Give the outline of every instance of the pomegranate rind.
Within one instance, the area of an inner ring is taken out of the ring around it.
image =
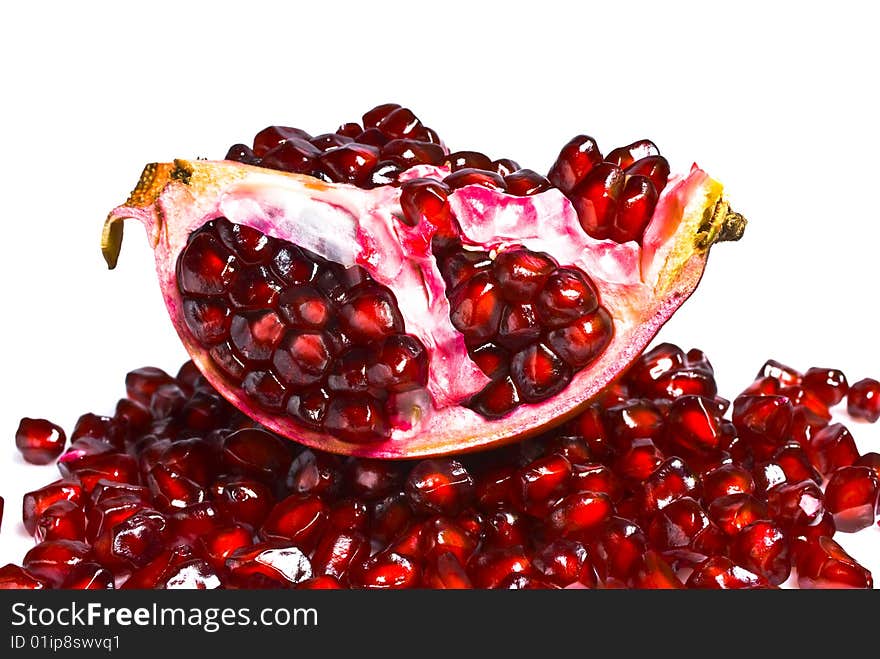
[[[377,208],[396,208],[399,190],[390,186],[369,191],[343,184],[327,184],[311,177],[226,162],[180,160],[148,165],[127,202],[110,212],[104,227],[102,249],[109,267],[116,265],[122,238],[122,220],[133,218],[143,223],[154,250],[157,270],[167,307],[185,347],[207,379],[235,406],[270,429],[301,443],[334,453],[383,458],[410,458],[472,451],[536,434],[573,416],[610,383],[638,356],[666,321],[694,291],[701,278],[711,244],[731,232],[735,219],[722,199],[722,186],[696,167],[667,186],[647,230],[641,254],[636,243],[617,244],[580,237],[586,253],[575,259],[597,283],[605,306],[614,319],[614,338],[599,359],[575,375],[566,390],[538,404],[522,404],[501,420],[488,420],[458,403],[488,381],[468,356],[460,334],[437,341],[437,334],[452,330],[436,264],[430,253],[430,235],[399,235],[395,239],[406,246],[408,264],[430,264],[437,275],[422,294],[429,302],[421,307],[408,298],[406,282],[401,282],[401,265],[376,248],[371,254],[370,235],[379,237],[386,226],[370,220]],[[435,347],[429,389],[434,399],[434,410],[412,409],[412,417],[422,423],[402,424],[387,441],[355,445],[302,427],[290,418],[256,408],[238,387],[232,387],[185,328],[175,276],[176,260],[191,232],[220,214],[274,236],[299,244],[339,263],[365,266],[381,283],[392,284],[409,331]],[[468,206],[494,212],[512,204],[531,204],[518,212],[557,215],[570,227],[575,218],[572,206],[556,189],[523,199],[477,186],[465,186],[451,196],[452,207],[464,217]],[[283,208],[286,219],[310,217],[311,229],[290,221],[279,227],[278,215],[265,208]],[[524,240],[522,235],[509,235],[505,238],[540,250],[542,239]],[[352,228],[339,223],[339,208],[357,219]],[[463,220],[465,234],[479,219],[472,213]],[[418,317],[419,309],[433,315],[428,323]],[[486,246],[471,235],[470,242]],[[423,168],[420,175],[432,175]]]

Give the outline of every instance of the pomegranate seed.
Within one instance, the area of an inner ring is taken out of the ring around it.
[[[86,520],[84,510],[73,502],[66,499],[61,499],[46,508],[38,518],[33,535],[38,542],[49,540],[75,540],[84,541],[86,536],[85,532]],[[2,503],[0,503],[0,516],[2,516]]]
[[[223,513],[236,521],[254,528],[258,528],[262,525],[275,503],[275,498],[267,485],[259,481],[232,476],[216,481],[212,489],[213,497],[219,508]]]
[[[529,502],[544,502],[549,500],[552,495],[560,493],[566,486],[571,476],[571,465],[568,460],[560,455],[553,454],[536,460],[519,470],[519,478],[523,499]]]
[[[25,555],[22,567],[34,576],[58,588],[76,566],[90,559],[92,555],[92,548],[84,542],[71,540],[49,540],[36,545]]]
[[[774,379],[782,386],[799,386],[802,381],[802,374],[796,370],[786,365],[771,359],[766,362],[761,368],[756,376],[756,379],[768,377]]]
[[[20,566],[12,564],[7,564],[0,568],[0,590],[37,590],[46,588],[48,584],[44,581]]]
[[[424,222],[434,227],[438,235],[451,237],[457,234],[453,231],[454,219],[448,201],[449,187],[443,183],[432,179],[413,179],[406,182],[401,186],[400,203],[404,218],[407,224],[414,227]]]
[[[630,178],[644,177],[649,180],[658,195],[664,188],[668,180],[670,172],[670,167],[667,160],[663,157],[658,155],[648,155],[637,160],[637,161],[625,168],[625,174]]]
[[[859,466],[870,467],[880,479],[880,454],[873,452],[869,452],[864,454],[856,461],[855,466]]]
[[[536,311],[541,319],[548,327],[559,328],[579,318],[592,313],[598,309],[598,296],[594,285],[585,275],[575,269],[559,268],[547,278],[543,286],[535,299]]]
[[[669,408],[666,435],[671,443],[689,453],[710,451],[718,448],[722,439],[722,421],[721,416],[723,412],[715,401],[702,396],[690,395],[684,395],[677,398]]]
[[[769,514],[767,504],[748,493],[735,493],[715,498],[708,508],[708,514],[711,520],[726,534],[731,537],[735,536],[744,528],[755,522],[767,519]]]
[[[613,461],[612,468],[622,479],[637,482],[644,481],[658,468],[663,460],[663,456],[652,440],[648,439],[636,439],[629,443],[628,447]]]
[[[342,589],[343,587],[339,581],[333,577],[326,575],[321,575],[323,576],[314,577],[298,583],[296,588],[302,590],[325,590]]]
[[[310,495],[291,495],[275,505],[260,530],[260,534],[265,540],[282,541],[289,541],[304,550],[310,550],[314,547],[321,535],[327,523],[327,507],[318,497]]]
[[[726,542],[721,531],[712,522],[707,514],[693,498],[683,497],[672,502],[661,510],[654,514],[647,529],[647,535],[651,545],[666,556],[689,563],[696,563],[708,556],[723,550]]]
[[[646,176],[636,175],[628,176],[622,190],[618,214],[609,232],[609,238],[619,243],[630,241],[640,241],[651,218],[657,202],[658,194],[654,183]]]
[[[570,585],[576,582],[590,588],[595,588],[598,582],[596,573],[590,561],[587,548],[581,542],[565,540],[557,540],[546,545],[535,553],[532,563],[535,571],[548,581],[556,586],[563,587]]]
[[[518,196],[529,196],[543,192],[553,187],[553,184],[545,177],[530,169],[520,169],[504,175],[504,182],[508,193]]]
[[[511,377],[522,399],[527,402],[538,402],[561,391],[569,382],[571,378],[571,370],[560,357],[544,344],[538,343],[525,348],[514,355],[511,362]]]
[[[447,155],[441,165],[448,167],[454,172],[464,169],[486,170],[484,171],[494,172],[492,162],[486,155],[479,152],[471,151],[457,151]]]
[[[49,464],[59,457],[63,451],[66,440],[66,435],[60,427],[44,419],[22,418],[15,435],[16,446],[26,461],[33,464],[42,465]]]
[[[243,526],[236,524],[216,529],[199,538],[198,542],[201,553],[215,570],[219,572],[225,569],[226,560],[236,551],[253,544],[253,535],[250,530]]]
[[[851,417],[873,423],[880,419],[880,382],[870,378],[865,378],[850,386],[847,396],[847,411]]]
[[[827,537],[820,537],[814,543],[810,543],[799,555],[797,561],[798,583],[801,588],[843,588],[872,589],[873,585],[871,573],[849,556],[838,543]]]
[[[680,458],[672,457],[662,462],[643,483],[640,494],[643,502],[643,508],[646,514],[663,508],[675,500],[682,497],[689,497],[693,498],[699,496],[699,483],[696,477],[686,464]]]
[[[588,175],[595,165],[602,161],[602,156],[594,139],[585,135],[578,135],[572,139],[565,145],[548,173],[548,178],[553,185],[567,194]]]
[[[262,157],[271,149],[291,139],[306,140],[311,139],[311,135],[300,129],[292,127],[280,126],[269,126],[261,131],[255,136],[253,144],[253,151],[258,157]]]
[[[232,552],[226,560],[226,566],[232,582],[242,588],[290,588],[313,577],[312,565],[308,557],[296,546],[284,543],[264,542],[240,548]]]
[[[622,197],[625,180],[623,172],[620,167],[606,162],[601,162],[594,166],[586,176],[570,191],[569,196],[577,212],[581,225],[586,233],[598,240],[610,238],[616,221],[619,203]]]
[[[391,589],[412,588],[418,586],[420,579],[420,569],[415,561],[394,552],[380,552],[359,565],[353,566],[350,577],[353,587],[368,589]]]
[[[521,575],[530,576],[533,572],[533,567],[529,556],[521,546],[496,549],[478,553],[468,562],[467,572],[474,585],[478,588],[500,588],[505,579],[512,576]]]
[[[758,521],[741,530],[731,542],[730,556],[733,561],[744,568],[768,580],[770,584],[775,586],[781,584],[788,578],[791,568],[789,542],[782,530],[771,521]]]
[[[316,574],[332,576],[342,583],[347,583],[348,574],[352,566],[360,564],[369,558],[369,544],[365,538],[359,534],[343,531],[324,534],[316,548],[312,560],[313,567]]]
[[[469,505],[474,495],[474,479],[461,463],[452,459],[423,460],[413,468],[406,482],[406,490],[408,501],[415,511],[431,511],[445,515],[455,515]]]
[[[710,503],[720,497],[741,493],[750,494],[755,491],[755,483],[751,473],[747,470],[734,464],[726,464],[713,469],[702,475],[701,479],[703,499],[704,503]]]
[[[824,428],[815,433],[805,448],[813,464],[822,474],[829,474],[839,468],[853,465],[860,456],[854,440],[848,429],[841,424],[835,423]]]
[[[270,483],[278,481],[286,476],[292,462],[290,451],[284,441],[269,432],[254,428],[246,428],[228,435],[223,442],[221,458],[224,467],[232,472],[251,476]]]
[[[61,585],[61,589],[76,590],[106,590],[115,588],[115,580],[113,574],[106,568],[96,563],[90,562],[84,562],[77,565],[70,573]]]
[[[508,548],[527,544],[530,527],[524,514],[503,508],[487,514],[483,529],[484,535],[484,547],[497,548]]]
[[[459,526],[442,517],[437,517],[428,521],[423,525],[420,537],[420,544],[419,548],[421,555],[429,560],[436,559],[447,553],[452,554],[464,566],[475,550],[478,543],[465,531]]]
[[[767,580],[733,563],[729,558],[722,556],[713,556],[697,565],[687,581],[687,587],[698,589],[756,589],[769,587]]]
[[[825,495],[826,507],[834,517],[836,529],[846,533],[855,532],[874,524],[880,491],[880,479],[871,467],[850,466],[840,468],[832,473],[826,487]]]
[[[794,525],[809,525],[816,522],[824,512],[823,494],[817,484],[810,479],[793,483],[782,483],[771,488],[767,494],[768,511],[772,519],[786,529]]]
[[[741,439],[749,445],[758,459],[767,459],[787,439],[792,419],[792,406],[787,397],[781,396],[739,396],[734,403],[733,421]]]
[[[296,457],[291,466],[287,481],[288,485],[293,492],[303,494],[311,494],[333,498],[341,490],[342,480],[342,462],[337,456],[316,452],[306,449]]]
[[[602,493],[592,492],[577,492],[562,499],[551,509],[547,523],[548,531],[554,535],[565,537],[578,537],[582,534],[597,530],[614,512],[613,504],[608,496]]]
[[[633,587],[640,589],[681,589],[685,586],[676,575],[671,566],[658,554],[652,550],[648,550],[642,557],[634,576]]]
[[[452,554],[445,554],[437,558],[435,564],[428,564],[423,573],[423,582],[426,587],[436,589],[471,589],[473,586],[463,566]]]
[[[382,158],[395,163],[405,168],[420,164],[438,164],[445,156],[444,150],[440,145],[411,139],[393,139],[384,145],[381,150]]]
[[[846,396],[849,387],[844,373],[840,370],[814,367],[807,370],[803,377],[803,387],[815,395],[828,407],[838,404]]]

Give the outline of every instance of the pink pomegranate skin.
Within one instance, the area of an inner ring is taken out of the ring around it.
[[[450,198],[465,244],[492,249],[515,243],[550,253],[562,263],[578,265],[593,279],[614,322],[614,338],[596,362],[576,373],[563,392],[536,404],[521,404],[502,419],[488,420],[460,404],[488,382],[450,323],[441,275],[422,235],[399,221],[399,188],[387,185],[367,190],[344,184],[326,183],[312,177],[224,161],[180,161],[148,165],[127,202],[110,212],[101,243],[109,266],[114,267],[122,239],[122,219],[133,218],[144,224],[155,253],[157,273],[169,313],[187,350],[208,380],[234,405],[276,432],[323,451],[367,457],[406,458],[465,452],[526,437],[573,416],[622,372],[696,288],[706,263],[709,248],[714,242],[740,236],[743,218],[729,211],[719,184],[695,166],[688,175],[670,178],[640,244],[597,240],[583,232],[571,202],[556,188],[528,197],[516,197],[475,184],[456,189]],[[433,354],[427,388],[433,401],[413,410],[414,423],[397,426],[388,440],[360,445],[304,428],[289,417],[257,409],[236,385],[232,387],[185,328],[175,266],[191,232],[220,216],[309,249],[323,257],[347,266],[357,264],[396,294],[407,331],[421,339]],[[414,166],[411,177],[442,176],[442,167]]]

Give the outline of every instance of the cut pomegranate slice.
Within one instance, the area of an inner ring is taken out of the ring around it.
[[[186,348],[208,381],[237,407],[267,427],[304,444],[337,453],[379,457],[412,457],[464,451],[521,438],[575,415],[640,353],[656,332],[697,286],[712,243],[739,238],[746,222],[721,198],[721,185],[697,168],[671,177],[666,161],[646,139],[610,153],[604,161],[593,140],[577,137],[562,152],[547,181],[509,161],[466,150],[447,155],[438,138],[405,108],[388,104],[365,114],[365,132],[311,136],[297,129],[271,126],[256,137],[253,150],[233,147],[228,157],[241,161],[186,161],[148,165],[127,203],[110,212],[101,244],[109,266],[115,266],[121,244],[123,219],[136,218],[147,228],[168,310]],[[166,396],[156,403],[164,409],[175,402]]]

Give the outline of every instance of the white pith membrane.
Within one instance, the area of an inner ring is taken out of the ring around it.
[[[412,457],[469,450],[514,437],[570,415],[602,389],[647,345],[651,338],[694,289],[702,272],[708,248],[694,245],[721,196],[721,185],[695,166],[687,175],[669,177],[641,245],[593,239],[583,231],[573,206],[558,189],[520,198],[474,184],[455,190],[448,199],[462,230],[461,241],[467,246],[493,252],[515,245],[550,254],[561,266],[574,266],[585,272],[597,286],[602,306],[612,315],[615,336],[595,362],[575,373],[565,390],[538,404],[521,404],[503,419],[489,420],[461,405],[490,381],[469,357],[462,336],[451,324],[443,279],[430,248],[434,228],[425,222],[411,228],[400,220],[399,188],[388,186],[367,190],[344,184],[327,184],[310,177],[222,161],[179,161],[149,166],[128,203],[111,211],[105,230],[105,246],[111,231],[121,231],[120,219],[135,218],[144,223],[154,247],[158,275],[168,310],[189,353],[210,382],[232,403],[278,433],[324,450],[372,457]],[[176,278],[177,259],[192,232],[219,216],[289,242],[345,266],[358,265],[394,292],[407,332],[421,339],[431,354],[428,385],[431,400],[416,396],[398,413],[410,422],[393,430],[390,440],[357,445],[306,429],[290,417],[257,408],[237,386],[228,382],[186,328]],[[401,180],[419,177],[442,179],[449,170],[420,164],[400,176]]]

